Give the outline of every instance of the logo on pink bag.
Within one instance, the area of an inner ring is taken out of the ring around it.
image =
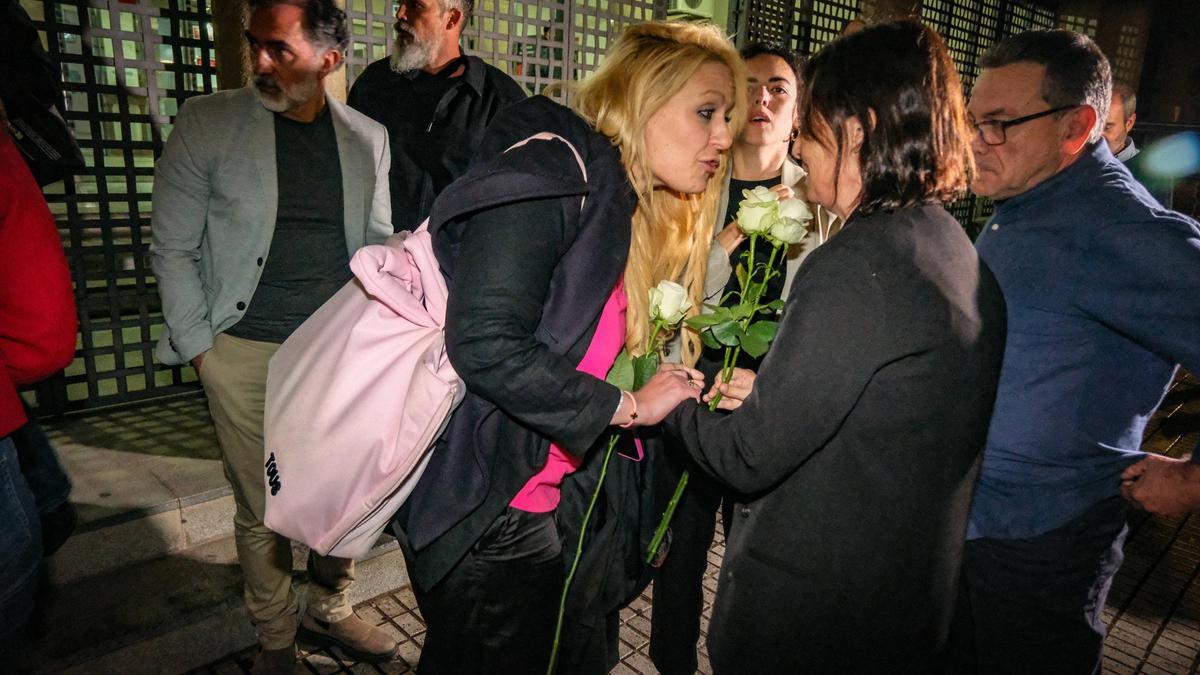
[[[265,465],[270,491],[272,496],[276,496],[281,488],[281,482],[278,469],[276,462],[274,453],[271,453]]]

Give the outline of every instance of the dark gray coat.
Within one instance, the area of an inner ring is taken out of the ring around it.
[[[667,419],[667,431],[678,436],[704,470],[739,493],[752,495],[735,509],[709,635],[709,648],[715,673],[871,672],[922,673],[935,669],[948,635],[969,507],[996,390],[1005,333],[1005,307],[998,286],[956,221],[938,205],[853,217],[840,234],[814,252],[798,274],[786,305],[780,332],[744,405],[731,415],[717,415],[688,402]]]

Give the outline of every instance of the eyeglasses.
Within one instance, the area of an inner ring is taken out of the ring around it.
[[[1079,105],[1068,105],[1054,108],[1037,113],[1009,120],[992,120],[980,122],[971,122],[972,127],[981,137],[984,143],[990,146],[1003,145],[1006,141],[1006,132],[1008,128],[1054,114],[1079,107]]]

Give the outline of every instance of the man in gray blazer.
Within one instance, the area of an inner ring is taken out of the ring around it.
[[[324,78],[341,65],[349,39],[344,13],[329,0],[252,0],[247,33],[255,76],[252,86],[190,99],[181,109],[156,170],[151,249],[166,325],[155,353],[164,364],[193,364],[205,389],[236,503],[235,538],[245,581],[245,599],[262,648],[252,672],[288,672],[296,664],[295,637],[323,646],[336,645],[358,660],[389,661],[396,651],[396,640],[355,616],[346,594],[354,576],[353,561],[310,555],[307,612],[302,621],[292,583],[291,543],[264,526],[263,404],[268,362],[280,343],[350,278],[349,257],[362,245],[381,242],[392,232],[388,191],[389,147],[385,128],[324,94]]]

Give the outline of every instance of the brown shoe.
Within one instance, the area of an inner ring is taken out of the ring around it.
[[[393,660],[398,650],[398,643],[382,630],[367,623],[353,613],[345,619],[335,622],[327,622],[308,615],[303,618],[297,634],[298,639],[318,647],[337,647],[347,655],[359,661],[373,663],[383,663]]]
[[[293,675],[297,665],[297,656],[295,643],[285,648],[268,650],[264,649],[258,653],[251,669],[251,675]]]

